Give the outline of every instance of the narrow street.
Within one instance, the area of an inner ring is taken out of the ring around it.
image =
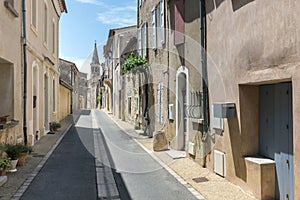
[[[21,199],[97,199],[97,191],[99,197],[105,199],[189,199],[196,199],[190,191],[180,183],[144,150],[139,145],[136,141],[117,126],[103,111],[95,110],[91,111],[87,110],[82,112],[76,125],[72,127],[55,150],[43,168],[25,192]],[[97,167],[105,170],[101,177],[96,172]],[[101,155],[95,163],[95,155]],[[101,151],[97,154],[95,148]],[[113,191],[115,186],[118,191]],[[99,163],[100,167],[94,164]],[[94,140],[96,135],[97,140]]]

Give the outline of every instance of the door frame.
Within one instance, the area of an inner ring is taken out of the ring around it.
[[[179,130],[183,130],[184,128],[179,126],[179,102],[180,102],[178,98],[179,98],[179,89],[180,89],[179,85],[179,81],[180,75],[184,74],[186,79],[185,83],[186,85],[186,102],[188,105],[190,101],[189,92],[189,77],[188,68],[185,66],[180,66],[177,71],[176,76],[176,147],[178,150],[182,150],[182,146],[181,141],[183,137],[183,149],[186,150],[188,138],[189,138],[189,119],[187,119],[187,129],[186,134],[185,136],[183,131],[182,132]],[[182,126],[185,123],[181,123]]]

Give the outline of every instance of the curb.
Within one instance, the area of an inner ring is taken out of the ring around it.
[[[14,200],[19,200],[28,188],[31,183],[43,167],[56,148],[58,146],[65,135],[70,129],[73,125],[73,123],[68,126],[60,137],[55,143],[46,155],[40,162],[31,174],[29,174],[24,182],[20,187],[15,194],[11,199]]]
[[[205,197],[192,186],[188,183],[179,175],[162,161],[156,156],[153,154],[154,152],[148,149],[136,139],[135,138],[131,138],[144,150],[156,161],[167,171],[181,184],[187,188],[197,199],[201,200],[205,200]],[[106,112],[102,111],[109,117],[110,117],[121,130],[128,135],[131,136],[115,119]]]

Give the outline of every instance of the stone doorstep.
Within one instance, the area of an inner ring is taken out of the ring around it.
[[[7,176],[0,176],[0,186],[4,185],[7,181]]]

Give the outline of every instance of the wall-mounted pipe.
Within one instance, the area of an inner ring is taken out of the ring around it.
[[[200,35],[201,53],[202,81],[203,103],[202,101],[203,109],[203,135],[202,139],[207,138],[208,131],[208,86],[207,69],[206,50],[206,23],[206,19],[205,4],[205,0],[200,0]],[[203,157],[203,167],[207,166],[206,165],[206,156]],[[203,147],[203,154],[205,155],[205,151]]]
[[[24,74],[24,84],[23,103],[23,128],[24,144],[26,145],[28,144],[27,135],[27,109],[26,104],[27,106],[27,53],[26,28],[26,0],[22,0],[22,9],[23,27],[23,56]]]

